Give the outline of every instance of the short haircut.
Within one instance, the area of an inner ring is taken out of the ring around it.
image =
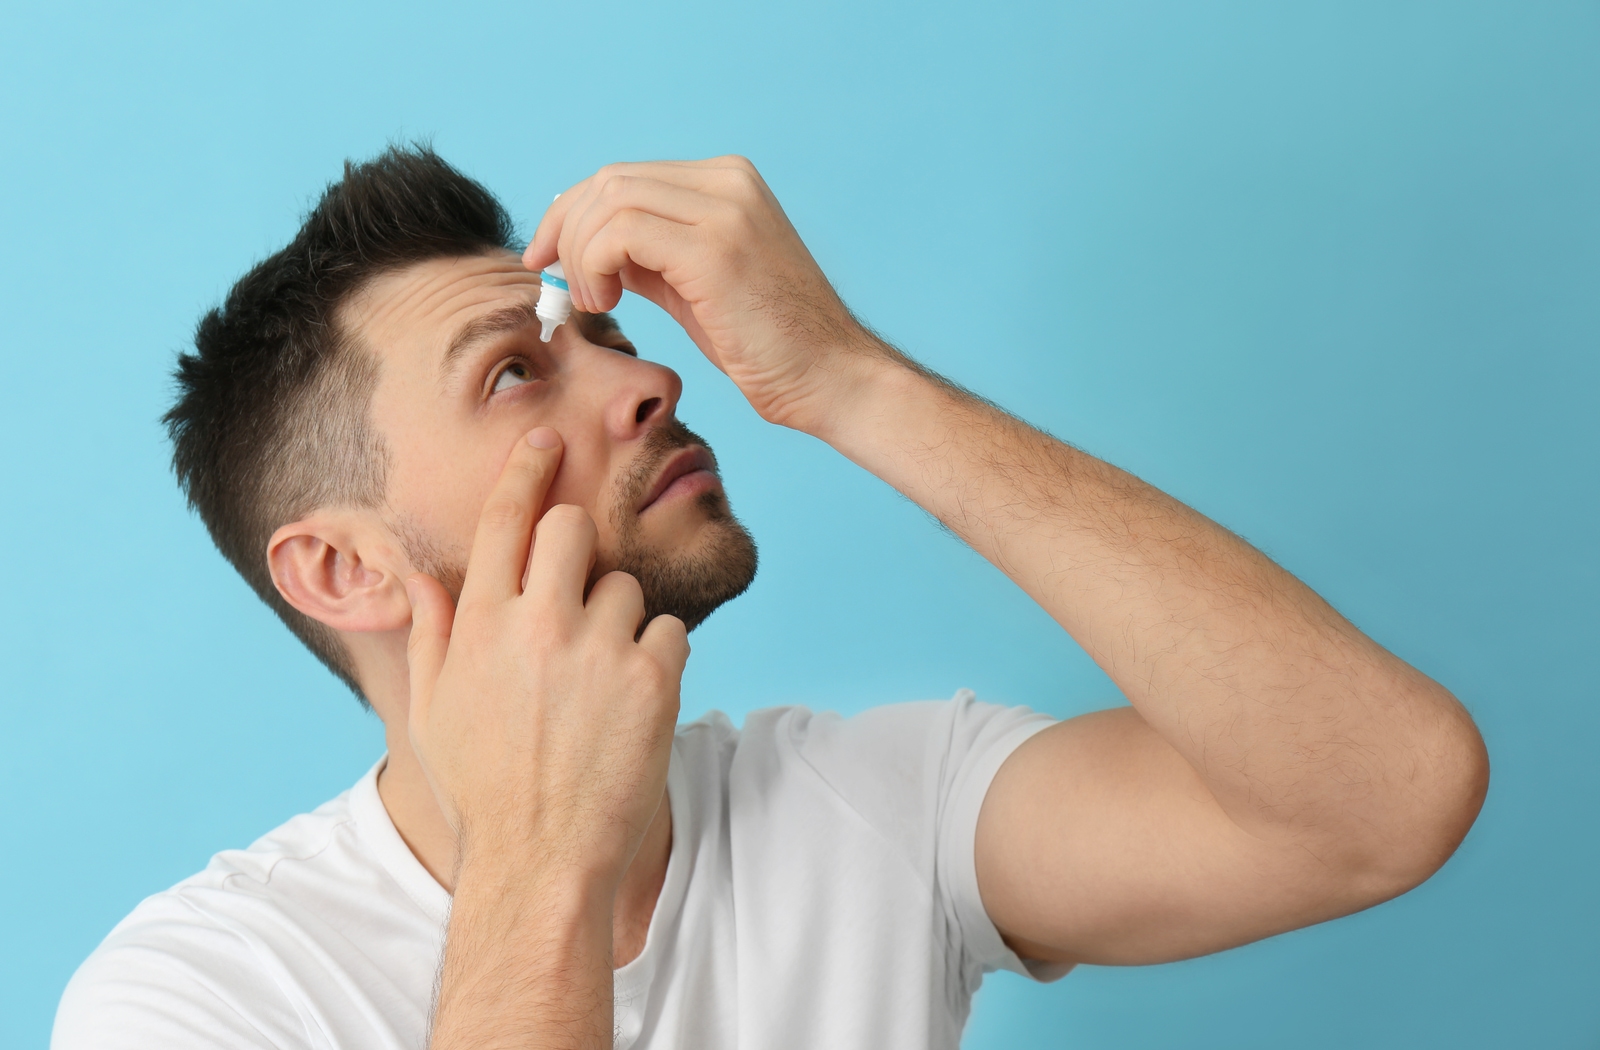
[[[222,305],[207,312],[196,327],[194,352],[181,354],[175,372],[177,398],[163,419],[174,445],[173,464],[180,486],[223,555],[300,640],[366,703],[347,652],[334,630],[289,606],[272,583],[266,552],[273,531],[322,507],[378,507],[387,495],[387,449],[368,421],[379,361],[338,325],[342,305],[379,275],[423,261],[514,249],[514,230],[505,209],[488,190],[447,163],[425,145],[393,146],[365,164],[346,162],[342,179],[329,185],[289,245],[256,265],[233,286]]]

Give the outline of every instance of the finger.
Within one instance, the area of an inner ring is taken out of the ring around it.
[[[612,309],[621,295],[621,285],[608,273],[591,272],[580,263],[586,258],[588,243],[620,214],[635,211],[689,227],[727,216],[730,203],[700,191],[687,189],[656,179],[624,175],[613,177],[600,184],[566,215],[562,238],[562,257],[578,263],[576,276],[580,291],[594,310]]]
[[[407,655],[412,715],[420,717],[431,701],[433,689],[443,667],[452,631],[455,607],[446,589],[434,577],[417,572],[405,580],[406,593],[412,608],[412,621],[407,646]]]
[[[753,190],[764,198],[770,195],[754,166],[742,156],[725,156],[699,161],[664,161],[610,164],[560,194],[546,211],[523,256],[524,265],[531,270],[543,269],[559,258],[570,258],[563,249],[563,234],[568,216],[589,205],[593,198],[609,180],[620,177],[646,179],[727,199],[734,199]]]
[[[559,194],[547,209],[524,256],[524,265],[530,269],[547,267],[558,258],[566,258],[561,254],[567,217],[584,206],[593,193],[598,181],[603,181],[605,169],[575,184]]]
[[[718,158],[709,162],[671,162],[613,163],[554,197],[523,254],[523,267],[537,272],[558,259],[570,259],[574,233],[569,218],[586,210],[611,183],[619,179],[640,178],[693,190],[706,190],[719,174],[725,178],[730,171],[712,166],[731,158]],[[586,286],[581,274],[568,276],[568,289],[579,308],[594,312],[598,300]]]
[[[675,616],[662,614],[654,617],[646,627],[637,643],[652,654],[676,679],[680,679],[686,664],[690,649],[687,637],[687,630],[682,620]]]
[[[576,611],[582,608],[586,583],[594,562],[598,534],[594,521],[587,511],[575,505],[563,504],[551,508],[538,523],[523,596],[537,603]]]
[[[561,460],[562,446],[560,435],[550,427],[538,427],[514,445],[501,474],[482,508],[462,588],[462,599],[506,600],[519,594],[529,555],[529,547],[534,525]]]
[[[636,578],[626,572],[612,571],[603,576],[591,589],[585,606],[593,622],[603,629],[632,638],[637,634],[645,612],[644,593]]]
[[[615,306],[622,289],[621,271],[630,266],[660,273],[667,284],[687,298],[693,295],[693,290],[682,287],[690,272],[685,265],[704,255],[708,237],[704,228],[675,222],[641,211],[627,210],[617,214],[584,245],[582,254],[572,256],[574,267],[580,270],[591,287],[604,290],[596,293],[606,309]]]
[[[629,264],[621,269],[618,274],[624,288],[650,301],[668,313],[686,332],[700,349],[710,356],[714,364],[718,363],[711,343],[687,301],[657,272],[640,266]]]
[[[544,269],[556,261],[558,255],[556,244],[566,215],[576,200],[580,191],[590,180],[586,179],[557,195],[552,203],[547,208],[535,232],[523,254],[523,263],[526,268],[536,272]]]
[[[559,257],[570,262],[582,258],[584,240],[622,210],[638,210],[691,226],[736,216],[740,208],[778,207],[752,165],[742,157],[724,157],[698,162],[658,162],[609,165],[586,182],[568,210],[558,242]],[[613,307],[621,288],[607,277],[586,274],[581,266],[577,266],[578,293],[593,312]]]
[[[619,170],[632,170],[640,165],[610,165],[559,195],[548,210],[523,257],[526,268],[546,267],[557,258],[568,264],[574,257],[574,241],[577,234],[577,224],[573,217],[587,212],[607,184]],[[569,291],[577,308],[590,312],[599,312],[598,299],[577,267],[568,265],[567,279]]]
[[[574,248],[577,226],[574,217],[587,211],[609,177],[606,168],[576,189],[574,199],[568,210],[557,240],[557,250],[564,264],[575,259]],[[575,275],[569,275],[569,286],[575,302],[588,312],[601,312],[593,304],[599,301],[592,292],[584,274],[574,265]]]

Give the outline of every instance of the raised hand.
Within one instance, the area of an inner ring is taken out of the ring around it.
[[[824,417],[847,410],[859,366],[893,353],[866,331],[839,299],[754,166],[743,157],[730,156],[701,161],[610,164],[560,195],[546,213],[524,255],[524,265],[537,271],[560,258],[576,305],[591,312],[612,309],[626,288],[654,301],[678,321],[708,358],[732,379],[764,419],[805,430],[814,429]]]

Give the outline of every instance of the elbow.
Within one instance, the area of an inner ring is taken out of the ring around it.
[[[1412,890],[1436,873],[1457,850],[1474,823],[1485,801],[1490,779],[1489,757],[1481,734],[1464,708],[1446,690],[1430,682],[1433,717],[1425,730],[1415,733],[1405,759],[1388,777],[1370,821],[1358,865],[1362,893],[1373,905]]]

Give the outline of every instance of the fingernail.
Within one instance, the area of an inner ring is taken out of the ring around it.
[[[526,439],[530,446],[541,449],[554,449],[560,445],[561,439],[557,431],[549,427],[539,427],[529,432]]]
[[[405,579],[404,584],[409,603],[414,607],[417,602],[417,592],[416,587],[411,579]]]

